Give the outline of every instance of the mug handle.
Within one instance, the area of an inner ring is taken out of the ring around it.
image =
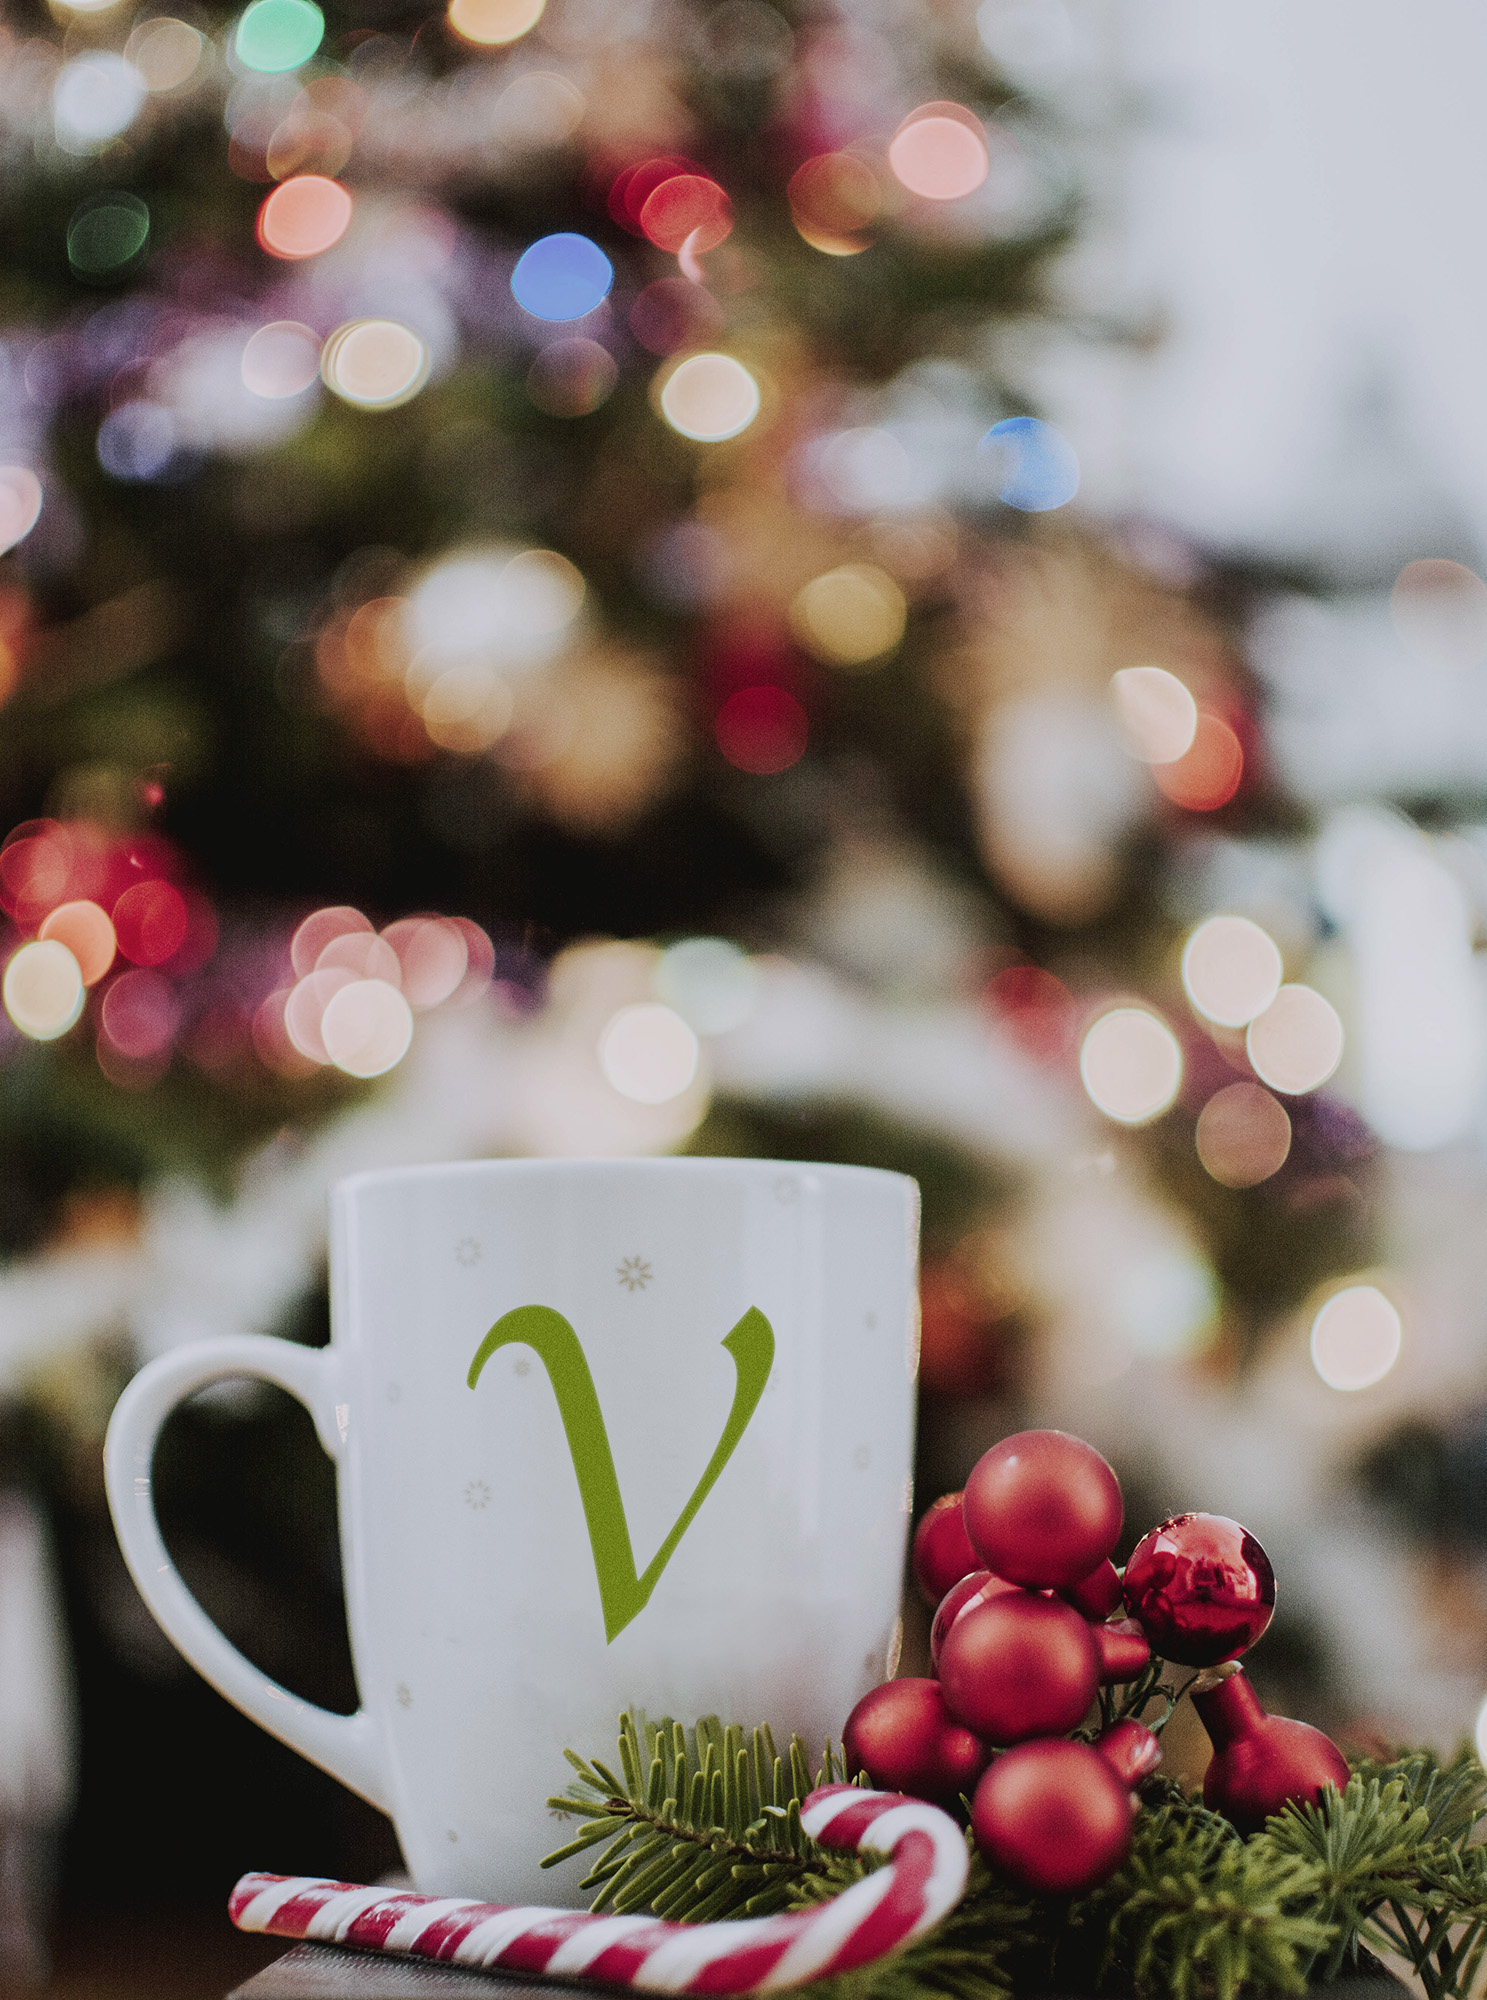
[[[341,1453],[345,1407],[336,1401],[336,1358],[331,1349],[311,1349],[275,1338],[241,1334],[188,1345],[149,1362],[126,1387],[113,1412],[105,1443],[105,1481],[115,1529],[132,1577],[152,1615],[185,1658],[224,1696],[257,1723],[384,1812],[389,1810],[376,1726],[364,1706],[351,1716],[342,1716],[297,1697],[255,1666],[225,1638],[188,1590],[167,1553],[155,1515],[151,1464],[160,1431],[171,1411],[187,1396],[223,1378],[251,1376],[276,1384],[298,1399],[311,1412],[322,1447],[334,1461]]]

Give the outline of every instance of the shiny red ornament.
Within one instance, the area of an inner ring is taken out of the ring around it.
[[[952,1585],[983,1565],[967,1536],[962,1510],[962,1495],[958,1492],[942,1496],[931,1505],[918,1524],[913,1540],[912,1565],[921,1592],[930,1605],[938,1605]]]
[[[1122,1524],[1123,1506],[1118,1481],[1105,1459],[1084,1441],[1059,1431],[1033,1430],[1006,1438],[981,1457],[969,1477],[963,1497],[964,1526],[980,1560],[997,1575],[1026,1586],[1066,1589],[1087,1577],[1112,1553]]]
[[[950,1714],[992,1744],[1007,1745],[1035,1736],[1064,1734],[1081,1723],[1099,1683],[1099,1657],[1091,1626],[1060,1601],[1022,1590],[999,1595],[963,1610],[944,1637],[937,1669]]]
[[[988,1860],[1023,1887],[1044,1894],[1082,1893],[1109,1878],[1130,1848],[1133,1817],[1131,1791],[1104,1756],[1090,1745],[1060,1739],[1025,1743],[996,1758],[979,1783],[972,1804],[972,1824],[979,1847]]]
[[[1193,1696],[1193,1703],[1215,1749],[1204,1777],[1204,1804],[1228,1818],[1243,1835],[1256,1832],[1288,1803],[1318,1803],[1327,1784],[1346,1788],[1350,1771],[1342,1753],[1323,1732],[1299,1721],[1267,1715],[1243,1669],[1236,1670],[1216,1687]]]
[[[1264,1633],[1273,1615],[1276,1585],[1271,1565],[1261,1545],[1242,1525],[1224,1516],[1185,1512],[1171,1518],[1142,1538],[1126,1566],[1123,1583],[1126,1606],[1145,1631],[1154,1652],[1163,1659],[1195,1667],[1211,1667],[1238,1658]]]
[[[844,1725],[842,1740],[850,1774],[865,1770],[876,1786],[937,1802],[952,1801],[971,1790],[987,1762],[989,1749],[969,1730],[949,1716],[940,1684],[930,1679],[907,1677],[880,1685],[858,1701]]]
[[[1110,1727],[1095,1739],[1093,1747],[1108,1763],[1125,1784],[1132,1789],[1157,1768],[1161,1761],[1160,1740],[1152,1730],[1133,1718],[1126,1718]]]
[[[1099,1678],[1102,1685],[1120,1684],[1135,1679],[1149,1663],[1151,1655],[1150,1645],[1140,1627],[1132,1619],[1091,1626],[1100,1660]]]
[[[937,1671],[945,1637],[960,1615],[976,1602],[987,1601],[997,1596],[1017,1591],[1019,1587],[1007,1583],[981,1568],[952,1587],[938,1607],[931,1627],[930,1642],[931,1661]]]
[[[1085,1617],[1093,1621],[1103,1621],[1123,1606],[1123,1587],[1121,1575],[1108,1558],[1088,1576],[1071,1586],[1062,1589],[1059,1594]]]

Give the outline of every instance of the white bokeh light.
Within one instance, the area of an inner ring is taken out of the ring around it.
[[[680,1096],[690,1086],[698,1070],[699,1050],[696,1034],[675,1010],[659,1002],[640,1002],[621,1008],[607,1023],[599,1042],[599,1062],[609,1084],[622,1095],[642,1104],[661,1104]]]
[[[77,1020],[83,1007],[85,988],[81,970],[72,952],[57,939],[32,941],[21,946],[9,960],[3,979],[3,1002],[10,1019],[21,1032],[34,1040],[52,1040],[66,1032]]]
[[[1246,1051],[1254,1071],[1270,1088],[1296,1096],[1316,1089],[1334,1073],[1342,1057],[1345,1036],[1339,1014],[1323,996],[1304,984],[1282,985],[1271,1005],[1251,1022],[1246,1037]]]
[[[1181,1048],[1169,1027],[1155,1015],[1142,1008],[1121,1007],[1102,1015],[1087,1032],[1080,1051],[1080,1070],[1085,1089],[1097,1108],[1114,1120],[1128,1124],[1143,1124],[1165,1111],[1176,1096],[1182,1077]]]
[[[1200,924],[1190,937],[1182,957],[1183,984],[1194,1009],[1219,1025],[1238,1028],[1246,1025],[1271,1005],[1280,989],[1284,969],[1279,949],[1261,926],[1242,916],[1218,915]]]
[[[397,987],[380,978],[359,978],[341,987],[325,1006],[319,1029],[330,1062],[350,1075],[366,1079],[385,1073],[401,1061],[411,1042],[414,1021],[408,1003]]]
[[[741,1025],[757,1005],[760,982],[759,970],[745,952],[724,938],[698,937],[683,940],[664,951],[653,978],[657,996],[674,1009],[698,1034],[719,1035]]]
[[[73,57],[57,74],[52,101],[56,142],[65,151],[81,154],[96,151],[128,128],[138,114],[148,93],[145,78],[124,56],[110,50],[96,50]]]
[[[1324,1303],[1314,1318],[1310,1338],[1311,1356],[1317,1372],[1331,1388],[1356,1392],[1374,1385],[1385,1377],[1397,1361],[1402,1345],[1402,1322],[1397,1308],[1375,1285],[1363,1284],[1342,1288]]]
[[[1147,764],[1174,763],[1192,746],[1198,726],[1198,709],[1194,697],[1182,681],[1163,668],[1143,665],[1122,669],[1112,677],[1111,688],[1124,739],[1132,753]]]

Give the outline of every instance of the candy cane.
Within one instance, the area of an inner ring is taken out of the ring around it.
[[[657,1919],[424,1896],[313,1878],[249,1873],[239,1881],[228,1903],[232,1921],[242,1930],[479,1967],[670,1994],[735,1995],[775,1992],[857,1967],[883,1956],[940,1920],[961,1899],[967,1876],[966,1838],[948,1814],[917,1799],[835,1784],[813,1791],[801,1811],[802,1827],[825,1846],[888,1855],[890,1863],[823,1904],[774,1916],[691,1925]]]

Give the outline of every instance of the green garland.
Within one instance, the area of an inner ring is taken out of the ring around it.
[[[1475,1990],[1487,1953],[1487,1846],[1474,1843],[1487,1806],[1487,1774],[1465,1750],[1448,1764],[1417,1751],[1385,1764],[1357,1760],[1344,1794],[1330,1790],[1321,1806],[1291,1807],[1247,1839],[1173,1781],[1157,1777],[1143,1784],[1131,1853],[1113,1878],[1082,1898],[1032,1897],[997,1878],[973,1849],[967,1894],[944,1922],[887,1961],[807,1990],[822,2000],[1004,2000],[1016,1991],[1153,1996],[1153,2000],[1232,2000],[1246,1988],[1290,1993],[1370,1967],[1377,1952],[1411,1967],[1429,2000],[1462,2000]],[[595,1890],[594,1910],[643,1911],[685,1922],[759,1915],[821,1902],[882,1863],[822,1850],[800,1826],[800,1805],[813,1787],[845,1776],[840,1754],[828,1745],[815,1771],[798,1737],[782,1757],[767,1726],[747,1731],[707,1717],[691,1729],[626,1713],[620,1720],[618,1770],[567,1751],[577,1777],[549,1806],[586,1823],[544,1866],[598,1849],[582,1888]]]

